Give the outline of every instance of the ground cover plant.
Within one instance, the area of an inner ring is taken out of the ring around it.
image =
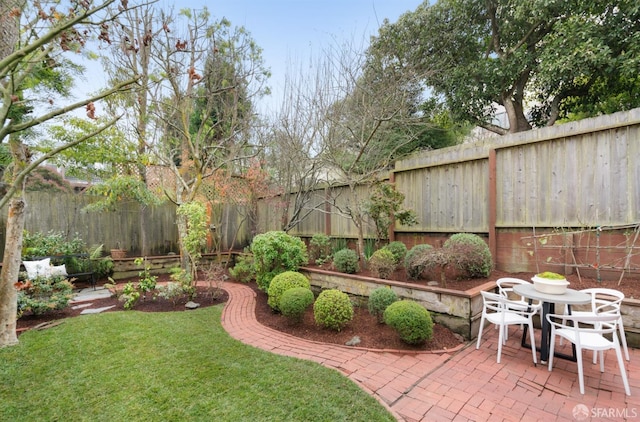
[[[123,312],[110,312],[67,319],[63,324],[43,331],[29,331],[21,335],[19,345],[0,350],[0,413],[4,420],[141,420],[154,421],[177,420],[285,420],[289,421],[338,420],[394,421],[393,417],[375,400],[338,372],[308,361],[279,356],[247,346],[229,337],[220,324],[222,306],[213,306],[193,311],[150,313],[133,311]]]

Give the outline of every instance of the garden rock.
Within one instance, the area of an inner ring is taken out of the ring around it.
[[[198,303],[192,302],[194,301],[190,301],[186,303],[185,306],[186,309],[196,309],[200,307],[200,304]]]
[[[359,336],[354,336],[354,337],[345,343],[345,345],[350,346],[355,346],[361,343],[361,338],[360,340]]]

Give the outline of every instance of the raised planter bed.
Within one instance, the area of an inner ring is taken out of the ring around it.
[[[130,258],[114,259],[114,272],[112,276],[113,280],[119,280],[128,278],[138,276],[140,271],[144,270],[144,265],[139,265],[134,262],[137,257],[128,257]],[[150,256],[146,257],[147,264],[149,265],[151,274],[160,274],[169,273],[171,268],[175,267],[180,265],[180,255],[164,255],[162,256]],[[217,262],[218,258],[218,254],[203,254],[199,264],[201,268],[205,265],[208,265],[213,262]],[[229,257],[227,253],[221,255],[221,258],[225,263]]]
[[[480,318],[483,306],[480,291],[492,291],[496,289],[495,281],[491,281],[466,291],[462,291],[444,288],[420,285],[409,283],[327,271],[313,268],[301,268],[300,272],[308,276],[313,287],[324,289],[334,288],[356,296],[367,297],[374,289],[384,286],[388,286],[393,289],[400,298],[409,299],[419,302],[431,312],[433,319],[468,340],[476,338],[479,330]]]

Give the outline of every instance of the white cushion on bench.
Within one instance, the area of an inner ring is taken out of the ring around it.
[[[65,264],[61,264],[63,265],[55,266],[51,266],[50,269],[50,276],[68,276],[68,274],[66,270]]]
[[[49,277],[51,272],[50,265],[50,258],[46,258],[38,261],[23,261],[23,264],[27,272],[28,279],[33,279],[37,277]]]

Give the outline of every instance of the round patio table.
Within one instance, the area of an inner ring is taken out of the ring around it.
[[[577,290],[567,288],[565,293],[561,294],[553,294],[543,293],[536,290],[533,284],[522,284],[513,286],[514,293],[531,300],[537,300],[542,302],[542,312],[541,317],[542,333],[540,351],[540,359],[542,363],[546,363],[548,359],[550,343],[550,324],[545,315],[555,313],[555,304],[562,304],[567,305],[567,309],[569,316],[571,313],[571,305],[586,304],[591,303],[591,295]],[[575,346],[573,346],[573,356],[569,356],[558,353],[554,354],[555,356],[575,361],[576,359]],[[525,337],[526,333],[523,336],[523,347],[526,341]]]

